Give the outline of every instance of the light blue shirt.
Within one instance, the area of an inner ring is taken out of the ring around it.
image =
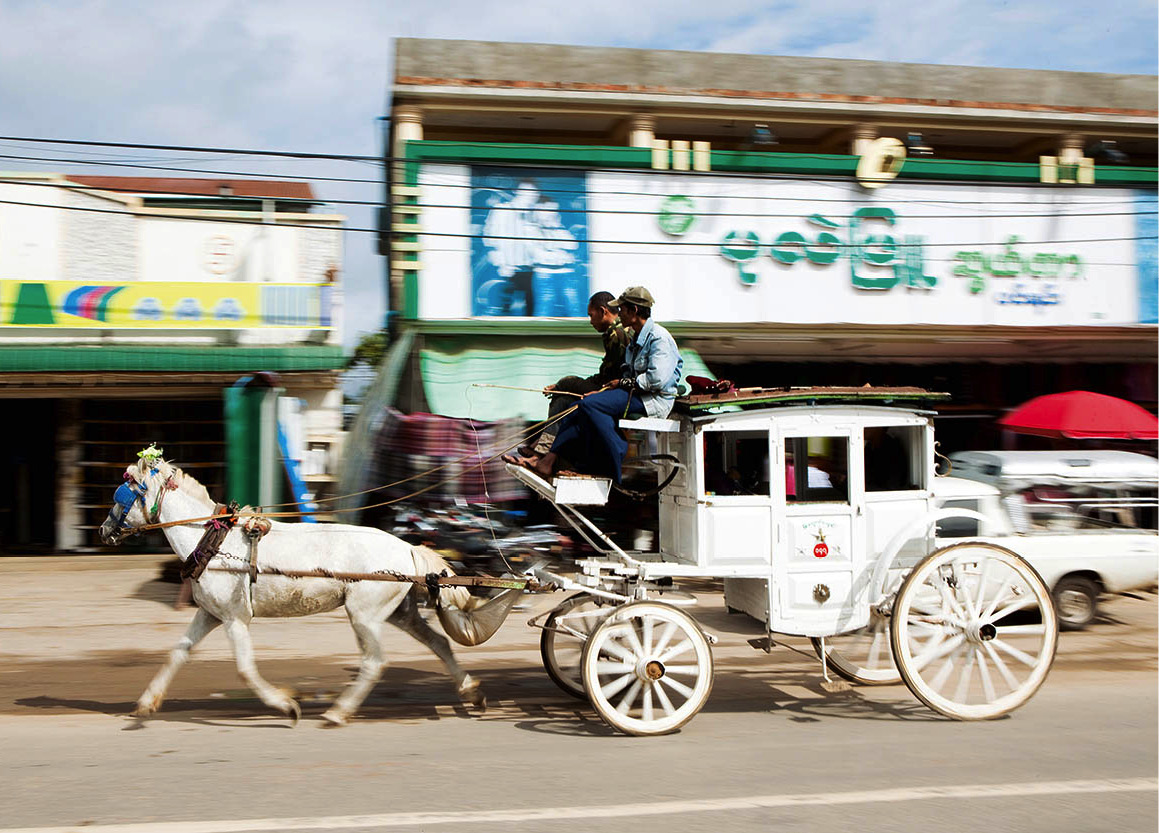
[[[625,356],[625,366],[634,377],[647,417],[667,417],[673,406],[682,372],[683,362],[675,341],[668,331],[648,318],[636,338],[627,345]]]

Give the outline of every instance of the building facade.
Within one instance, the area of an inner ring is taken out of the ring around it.
[[[938,420],[944,450],[993,446],[1000,440],[992,421],[1005,409],[1039,393],[1082,387],[1156,406],[1156,77],[520,44],[402,39],[397,41],[390,105],[390,206],[382,227],[396,335],[397,401],[407,408],[472,418],[542,417],[542,397],[470,387],[473,381],[538,386],[599,361],[583,310],[590,293],[644,283],[658,299],[655,314],[677,337],[690,367],[745,385],[914,384],[953,394]]]
[[[0,175],[0,396],[6,400],[2,420],[8,441],[0,465],[0,553],[97,550],[96,534],[124,468],[150,442],[207,486],[215,499],[258,503],[291,501],[331,480],[340,443],[341,397],[336,378],[342,365],[341,320],[342,216],[321,213],[309,186],[299,183],[11,174]],[[290,482],[300,486],[284,489],[284,459],[292,459]]]

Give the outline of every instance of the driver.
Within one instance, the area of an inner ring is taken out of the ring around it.
[[[627,442],[618,429],[618,421],[630,414],[664,418],[672,411],[683,366],[676,343],[668,331],[652,320],[653,295],[641,285],[627,288],[617,299],[607,303],[608,309],[619,313],[621,323],[636,334],[627,346],[620,380],[614,388],[585,395],[579,402],[576,410],[562,420],[556,439],[546,454],[520,462],[544,478],[549,478],[555,470],[561,454],[572,460],[583,460],[591,473],[610,477],[620,483],[622,462],[627,450]]]

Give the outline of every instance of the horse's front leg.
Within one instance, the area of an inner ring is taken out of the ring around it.
[[[297,723],[301,715],[300,705],[285,691],[276,688],[263,679],[258,672],[254,658],[251,638],[248,627],[248,623],[239,619],[234,619],[225,623],[226,631],[232,645],[239,674],[248,687],[267,705],[291,717],[293,724]]]
[[[137,706],[132,714],[136,717],[146,717],[158,710],[175,675],[188,659],[192,648],[222,623],[204,610],[199,608],[182,638],[170,652],[168,660],[157,673],[137,702]]]

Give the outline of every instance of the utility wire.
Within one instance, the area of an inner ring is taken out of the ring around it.
[[[33,181],[0,177],[0,184],[25,185],[33,187],[61,188],[81,193],[113,193],[139,196],[143,199],[158,199],[175,196],[220,200],[222,196],[193,191],[167,190],[161,192],[143,191],[129,187],[104,186],[46,181]],[[1129,216],[1145,216],[1159,214],[1159,209],[1151,210],[1096,212],[1082,212],[1064,211],[1042,212],[986,213],[985,218],[1050,218],[1054,219]],[[227,198],[236,201],[254,201],[268,199],[281,203],[299,203],[305,206],[317,204],[383,206],[382,200],[366,200],[283,197],[263,197],[259,195],[230,194]],[[696,217],[731,217],[781,219],[801,218],[801,213],[776,214],[735,211],[729,212],[695,211]],[[583,213],[592,214],[658,216],[667,213],[663,210],[595,209],[586,206]],[[473,210],[482,206],[456,204],[416,202],[403,205],[425,209],[446,209]],[[978,214],[904,214],[903,219],[978,219]],[[522,211],[526,209],[509,206],[485,206],[487,211]],[[779,197],[774,199],[812,202],[807,198]],[[223,205],[222,210],[229,210]]]
[[[207,153],[230,155],[253,155],[305,159],[324,159],[350,161],[366,161],[381,162],[383,157],[348,154],[329,154],[261,149],[250,149],[165,145],[139,143],[117,142],[30,137],[18,137],[0,136],[0,141],[21,142],[29,142],[42,144],[71,145],[93,147],[122,148]]]
[[[88,207],[52,205],[0,199],[0,204],[37,208],[109,214],[150,218],[258,226],[266,228],[302,228],[378,234],[383,232],[377,228],[370,228],[323,225],[325,215],[319,215],[320,223],[268,223],[263,221],[160,213],[149,211],[144,213],[133,209],[104,209]],[[660,247],[719,247],[719,242],[699,242],[675,240],[645,241],[589,239],[582,241],[589,245],[627,245]],[[478,233],[436,232],[415,229],[414,234],[426,237],[532,241],[542,240],[537,236],[499,235]],[[1060,245],[1078,243],[1118,242],[1155,239],[1151,235],[1096,238],[1078,238],[1054,240],[1020,240],[1018,245]],[[929,247],[955,247],[1001,245],[994,241],[972,242],[929,242],[923,241],[921,245]],[[850,244],[835,244],[835,248],[848,248]],[[755,253],[759,247],[752,247]]]
[[[695,177],[701,180],[725,178],[774,181],[849,182],[849,174],[788,174],[772,172],[714,171],[679,172],[647,168],[598,168],[550,163],[499,161],[488,161],[477,164],[487,167],[534,171],[541,174],[545,171],[577,171],[585,173],[633,174]],[[115,167],[206,174],[218,177],[227,176],[250,178],[266,178],[373,184],[382,186],[382,179],[317,176],[210,170],[206,169],[69,159],[65,158],[12,155],[0,155],[1,159]],[[946,186],[978,185],[980,180],[948,180],[908,177],[902,181],[909,184],[934,184]],[[380,159],[384,163],[417,164],[470,164],[450,161],[426,162],[413,159],[385,156]],[[1038,182],[1014,183],[1018,187],[1058,190],[1059,185]],[[966,164],[974,160],[955,160]],[[582,189],[570,193],[588,193]],[[991,201],[973,201],[985,205]],[[951,200],[946,203],[969,202]],[[642,192],[627,192],[635,195]],[[1132,188],[1148,187],[1136,185]],[[997,163],[977,163],[989,165]]]

